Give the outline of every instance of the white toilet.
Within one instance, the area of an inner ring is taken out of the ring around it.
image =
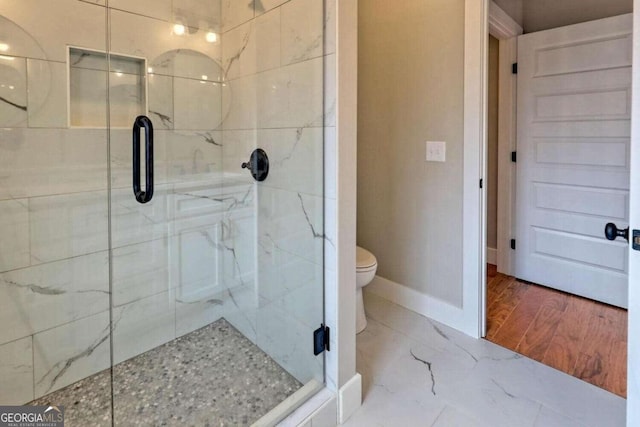
[[[364,309],[363,296],[363,287],[369,284],[375,276],[377,268],[377,261],[374,255],[365,249],[358,247],[356,249],[356,284],[357,288],[356,301],[356,329],[357,333],[361,332],[367,327],[367,322]]]

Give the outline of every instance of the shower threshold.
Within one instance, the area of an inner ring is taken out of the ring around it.
[[[302,384],[298,381],[223,318],[211,324],[78,382],[33,401],[28,405],[61,405],[65,407],[65,423],[66,427],[111,426],[111,384],[113,384],[113,402],[114,424],[124,426],[179,425],[218,426],[251,425],[301,388]]]

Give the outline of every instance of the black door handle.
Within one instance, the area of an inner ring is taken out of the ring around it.
[[[152,199],[154,190],[154,162],[153,147],[154,143],[153,126],[151,120],[145,116],[139,116],[134,120],[133,131],[133,191],[136,199],[139,203],[144,204],[148,202]],[[140,131],[142,126],[145,130],[145,191],[142,191],[140,179]]]
[[[618,237],[622,237],[628,241],[629,241],[629,226],[625,229],[618,229],[614,223],[608,223],[605,228],[605,235],[607,239],[612,241],[617,239]]]

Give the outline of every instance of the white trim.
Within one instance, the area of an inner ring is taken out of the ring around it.
[[[490,34],[499,39],[506,39],[523,34],[523,28],[505,12],[493,1],[490,1],[489,8],[489,16],[488,21]]]
[[[457,321],[457,328],[471,336],[478,338],[484,333],[484,323],[485,297],[481,290],[484,277],[486,273],[485,255],[486,245],[486,191],[479,188],[479,179],[486,179],[485,155],[487,134],[487,88],[488,0],[465,0],[464,75],[464,142],[463,165],[463,219],[462,246],[463,250],[462,273],[462,315]]]
[[[338,423],[341,424],[345,423],[360,407],[362,403],[362,376],[357,372],[343,387],[341,387],[338,393]]]
[[[497,214],[497,271],[509,275],[513,275],[515,258],[510,245],[510,240],[515,237],[515,182],[516,166],[511,160],[511,152],[516,150],[516,138],[517,130],[516,125],[517,83],[517,77],[511,73],[511,65],[517,61],[517,38],[513,37],[509,39],[500,40],[499,47],[499,94],[498,161],[497,197],[498,201]]]
[[[486,252],[486,263],[489,264],[496,265],[497,261],[497,249],[495,248],[487,247]]]
[[[336,169],[337,176],[336,187],[336,260],[337,288],[329,304],[337,307],[337,326],[333,335],[337,345],[326,357],[328,367],[334,371],[336,384],[338,390],[356,374],[356,223],[357,195],[357,90],[358,56],[357,32],[358,24],[358,1],[336,1],[336,23],[337,27],[336,48]]]
[[[510,242],[514,235],[514,222],[513,215],[515,204],[515,166],[511,161],[511,152],[516,150],[516,97],[517,81],[516,76],[512,74],[512,64],[517,62],[517,37],[523,33],[523,29],[511,17],[492,1],[489,7],[489,34],[499,39],[499,95],[498,162],[498,185],[497,194],[498,198],[497,221],[497,254],[496,265],[499,272],[509,275],[513,274],[513,260]]]
[[[365,292],[370,292],[417,313],[459,330],[465,331],[469,328],[465,323],[465,312],[460,308],[405,286],[376,275],[372,282],[365,288]]]

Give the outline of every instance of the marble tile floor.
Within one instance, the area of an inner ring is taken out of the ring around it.
[[[223,318],[209,325],[148,352],[117,365],[113,369],[115,426],[180,426],[184,425],[205,426],[249,426],[303,386]],[[111,371],[107,370],[30,403],[32,405],[64,405],[66,425],[70,427],[111,426]]]
[[[349,427],[362,426],[408,427],[419,426],[448,427],[556,427],[613,427],[625,425],[626,402],[623,398],[484,340],[476,340],[365,291],[365,306],[368,318],[368,326],[357,338],[357,369],[363,376],[363,405],[344,425]]]

